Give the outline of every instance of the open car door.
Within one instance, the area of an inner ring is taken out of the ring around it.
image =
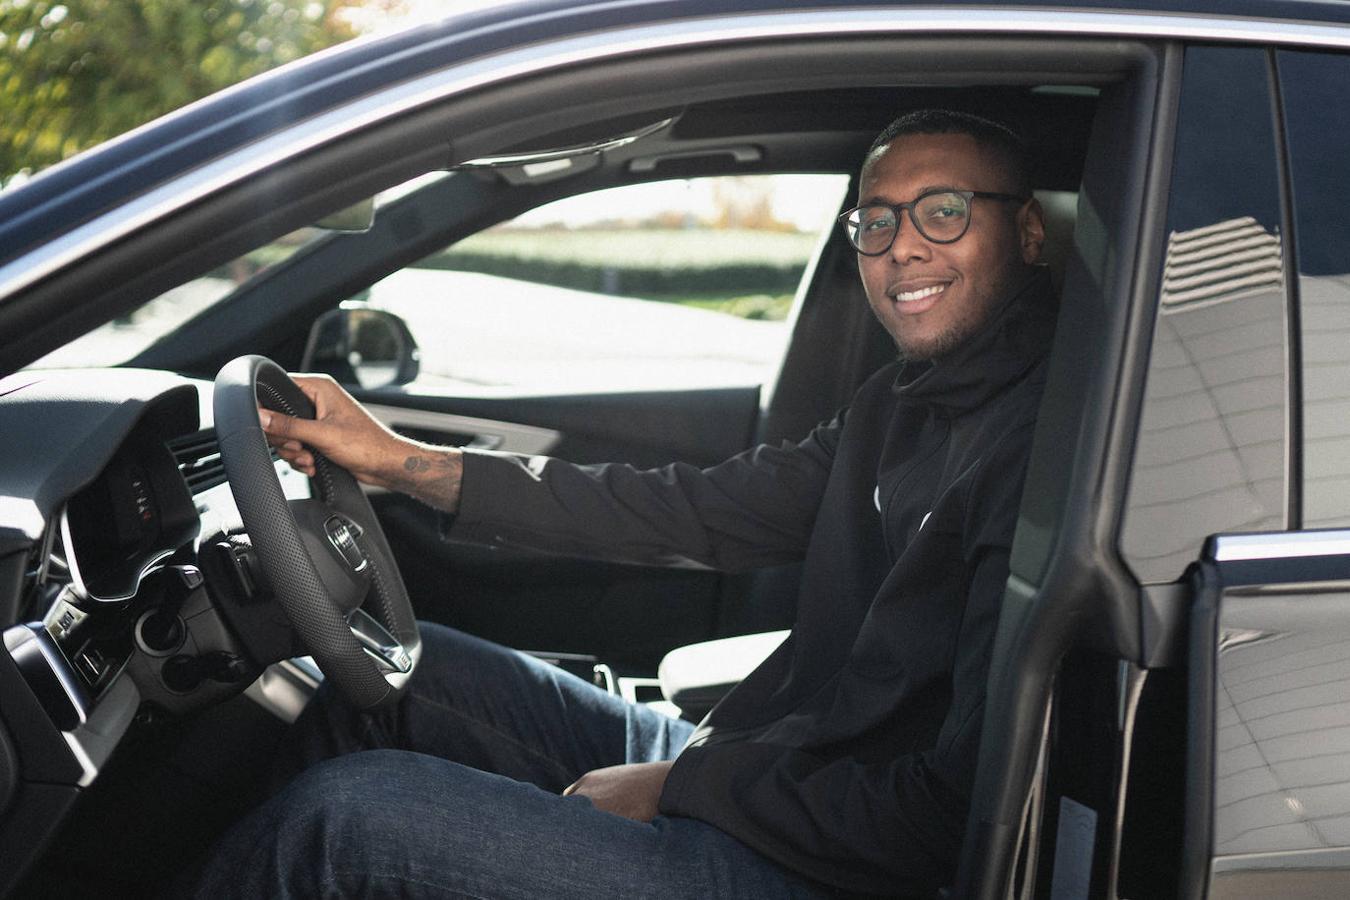
[[[1330,86],[1350,76],[1347,56],[1268,47],[1194,46],[1168,48],[1159,83],[1151,156],[1135,191],[1143,198],[1138,245],[1110,226],[1123,214],[1112,197],[1098,208],[1106,249],[1095,258],[1080,203],[1077,271],[1072,263],[992,673],[978,779],[957,894],[978,897],[1329,897],[1350,894],[1350,531],[1350,496],[1350,456],[1345,445],[1350,358],[1344,337],[1350,197],[1342,165],[1350,148],[1350,116]],[[1135,280],[1123,286],[1104,263],[1117,253]],[[1082,197],[1102,200],[1090,155]]]

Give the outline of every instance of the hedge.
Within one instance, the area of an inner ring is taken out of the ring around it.
[[[777,295],[794,293],[816,240],[814,235],[771,232],[712,232],[705,230],[633,230],[617,232],[569,231],[484,232],[417,263],[417,267],[486,273],[591,292],[658,299],[759,294]]]

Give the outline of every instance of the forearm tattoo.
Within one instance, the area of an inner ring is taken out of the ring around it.
[[[428,448],[405,458],[402,469],[393,487],[421,500],[429,505],[448,512],[455,512],[458,508],[462,475],[462,457],[457,451]]]

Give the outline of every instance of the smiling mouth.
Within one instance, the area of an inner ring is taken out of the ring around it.
[[[901,291],[893,295],[896,300],[903,303],[919,300],[939,294],[945,290],[946,284],[938,284],[912,291]]]

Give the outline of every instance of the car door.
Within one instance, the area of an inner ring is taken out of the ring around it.
[[[1213,723],[1186,711],[1207,671],[1194,655],[1203,643],[1213,653],[1215,631],[1202,620],[1212,601],[1209,535],[1221,532],[1285,530],[1299,521],[1295,469],[1289,466],[1298,401],[1289,326],[1295,319],[1290,267],[1291,234],[1281,160],[1279,86],[1272,54],[1266,48],[1191,46],[1185,52],[1174,138],[1166,236],[1147,377],[1120,535],[1120,552],[1137,580],[1145,626],[1139,660],[1103,667],[1101,685],[1113,677],[1130,713],[1115,722],[1100,721],[1095,733],[1118,735],[1110,773],[1099,782],[1119,785],[1095,799],[1060,797],[1062,809],[1079,802],[1105,820],[1116,806],[1118,824],[1103,828],[1097,867],[1098,883],[1123,893],[1199,895],[1196,864],[1209,829],[1182,811],[1215,789],[1212,780],[1184,763],[1197,760]],[[1246,788],[1220,787],[1222,808],[1239,808]],[[1252,638],[1235,632],[1223,640],[1235,646]],[[1232,718],[1231,705],[1222,715],[1221,733]]]
[[[1350,117],[1339,94],[1350,65],[1344,55],[1249,46],[1193,45],[1173,55],[1172,112],[1160,117],[1154,158],[1165,175],[1155,263],[1144,246],[1137,257],[1147,291],[1128,356],[1147,365],[1137,419],[1120,420],[1114,442],[1128,457],[1118,488],[1098,487],[1121,501],[1111,549],[1076,561],[1090,576],[1078,622],[1061,606],[1051,628],[1064,628],[1062,650],[1016,671],[1047,673],[1049,700],[1036,716],[1027,684],[996,677],[990,693],[1011,706],[1016,697],[1033,754],[989,778],[1025,777],[1032,788],[999,818],[987,804],[967,840],[1006,835],[997,867],[973,866],[979,896],[1329,897],[1350,891],[1350,707],[1347,703],[1350,549],[1343,527],[1350,515],[1350,457],[1345,452],[1350,353],[1345,350],[1347,191],[1343,162],[1350,147]],[[1045,595],[1017,578],[1018,561],[1009,594],[1016,624]],[[1054,641],[1043,631],[1008,654],[1023,661]],[[1021,546],[1021,571],[1048,545],[1039,535]],[[1121,375],[1115,399],[1129,410],[1132,380]],[[1009,752],[1006,740],[987,750],[982,763]]]
[[[1191,722],[1188,740],[1187,870],[1197,888],[1208,887],[1210,897],[1327,897],[1350,893],[1350,700],[1350,541],[1344,528],[1350,520],[1350,456],[1346,452],[1350,357],[1345,340],[1350,277],[1346,238],[1350,233],[1350,182],[1343,163],[1350,148],[1350,116],[1340,87],[1350,72],[1350,59],[1341,54],[1279,49],[1270,68],[1279,93],[1292,251],[1286,250],[1290,312],[1290,471],[1285,526],[1217,536],[1208,542],[1196,573],[1189,646]]]

